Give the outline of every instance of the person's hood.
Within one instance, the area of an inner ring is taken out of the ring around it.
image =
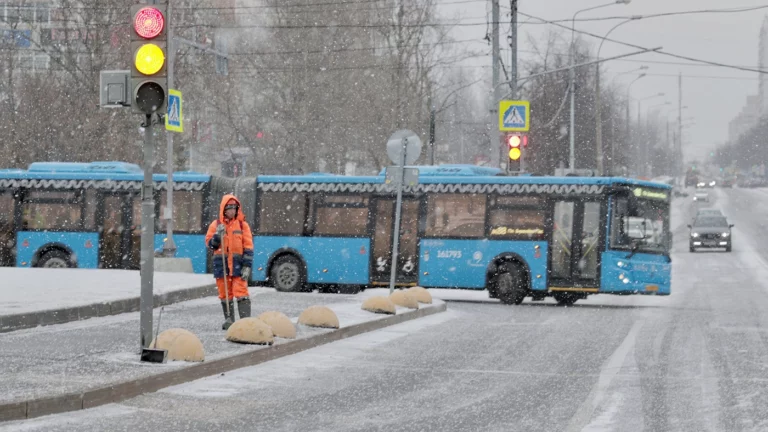
[[[236,215],[235,219],[240,220],[244,220],[244,218],[242,210],[242,206],[239,200],[232,194],[227,194],[223,196],[220,204],[219,219],[222,223],[225,222],[224,210],[227,203],[232,199],[236,201],[239,207]]]

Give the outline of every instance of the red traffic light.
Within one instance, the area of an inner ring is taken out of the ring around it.
[[[165,23],[165,18],[159,9],[152,7],[143,7],[135,15],[133,24],[135,32],[141,37],[147,39],[151,39],[156,37],[162,33]]]
[[[513,134],[506,136],[506,141],[507,145],[511,148],[528,147],[528,135],[521,135]]]

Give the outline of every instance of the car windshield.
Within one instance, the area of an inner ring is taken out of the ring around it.
[[[718,210],[711,209],[707,209],[705,210],[700,210],[698,213],[699,216],[718,216],[722,213]]]
[[[728,225],[727,220],[722,217],[706,217],[702,218],[697,218],[693,225],[695,227],[700,227],[704,228],[711,227],[727,227]]]

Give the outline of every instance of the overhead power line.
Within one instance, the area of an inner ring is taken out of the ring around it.
[[[689,10],[683,11],[658,13],[654,14],[642,15],[642,19],[665,17],[684,15],[707,14],[740,13],[764,9],[768,9],[768,5],[762,5],[760,6],[715,9]],[[575,22],[591,22],[615,20],[622,20],[633,19],[633,16],[607,16],[605,17],[581,18],[575,18]],[[566,18],[564,19],[550,20],[545,23],[539,23],[537,24],[560,23],[569,23],[574,21],[572,18]]]
[[[733,65],[681,55],[662,50],[653,51],[658,54],[681,59],[690,61],[728,68],[763,74],[768,74],[768,70],[764,70],[755,68],[749,68]],[[519,14],[528,17],[544,22],[588,36],[599,39],[638,49],[648,49],[642,46],[620,41],[585,31],[572,28],[572,27],[546,20],[542,18],[538,17],[518,11]]]

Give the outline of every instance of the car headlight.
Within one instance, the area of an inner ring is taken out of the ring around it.
[[[725,237],[724,238],[729,236],[729,233],[725,232],[721,234],[721,237]]]
[[[699,234],[697,233],[691,233],[691,237],[695,238],[699,237]]]

